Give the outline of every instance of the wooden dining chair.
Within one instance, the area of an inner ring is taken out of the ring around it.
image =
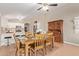
[[[26,53],[25,49],[25,45],[21,43],[19,39],[15,39],[16,45],[16,50],[15,54],[16,56],[27,55],[24,53]]]
[[[48,50],[51,51],[53,46],[53,33],[46,33],[46,41],[45,45],[46,53],[46,55]]]
[[[45,43],[44,34],[35,34],[35,39],[33,39],[34,43],[30,45],[31,47],[31,53],[36,56],[37,55],[41,53],[43,55],[45,55]]]
[[[24,43],[20,41],[21,40],[17,38],[14,32],[13,36],[15,40],[15,47],[16,45],[15,49],[16,47],[15,55],[17,56],[26,55],[26,54],[25,51],[26,53],[25,48],[25,44]]]
[[[40,55],[41,52],[44,56],[45,54],[45,40],[43,39],[36,39],[35,42],[35,49],[34,47],[35,54],[36,56],[39,52]]]

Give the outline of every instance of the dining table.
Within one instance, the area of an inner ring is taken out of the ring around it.
[[[31,39],[29,39],[25,38],[25,49],[26,53],[25,51],[27,57],[29,54],[28,55],[29,49],[29,45],[34,43],[36,41],[34,40],[38,40],[34,38],[34,39],[29,38]],[[52,46],[53,49],[54,45],[53,44],[54,44],[53,40],[54,42],[53,38],[55,37],[52,37],[52,43],[51,42]],[[46,39],[44,39],[45,41],[46,44]],[[44,46],[46,47],[46,45]],[[45,49],[46,52],[46,48]]]
[[[26,55],[27,57],[28,55],[29,49],[29,45],[34,43],[34,40],[32,39],[26,39],[25,42],[25,49],[26,53],[25,51]]]

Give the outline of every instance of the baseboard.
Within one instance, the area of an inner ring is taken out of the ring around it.
[[[65,41],[64,42],[64,43],[76,46],[79,46],[79,44],[69,42]]]

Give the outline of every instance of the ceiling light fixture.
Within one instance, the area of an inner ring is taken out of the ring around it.
[[[24,16],[17,16],[17,19],[20,21],[26,17]]]
[[[49,10],[48,9],[48,6],[43,6],[42,10],[43,9],[45,11]]]

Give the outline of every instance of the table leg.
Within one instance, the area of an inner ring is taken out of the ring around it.
[[[52,39],[52,48],[54,48],[54,36]]]
[[[26,52],[26,56],[28,56],[28,45],[26,43],[26,48],[25,46]]]
[[[7,46],[9,46],[9,39],[7,39]]]
[[[45,41],[45,49],[44,47],[45,51],[44,49],[45,53],[46,54],[47,54],[46,49],[46,39]]]

